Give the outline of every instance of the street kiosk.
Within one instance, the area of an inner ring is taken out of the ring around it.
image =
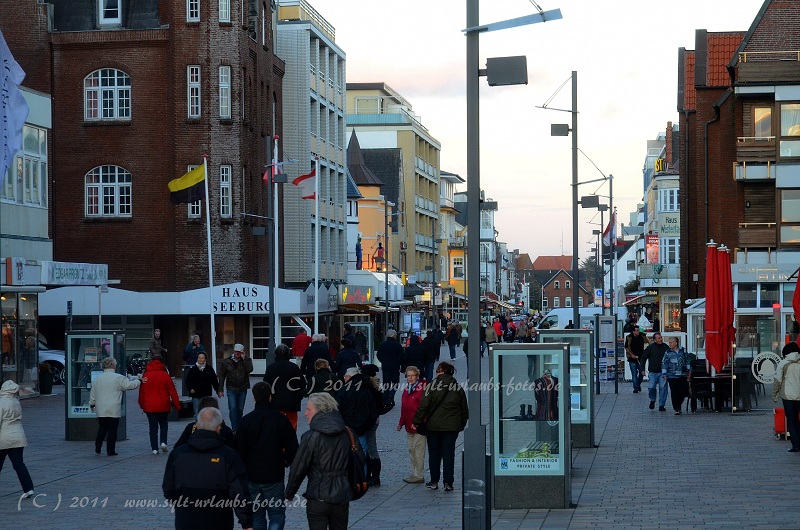
[[[491,450],[494,509],[512,509],[569,508],[571,501],[571,449],[569,392],[561,391],[569,362],[569,344],[553,344],[509,343],[493,345],[490,350],[491,360]]]
[[[540,330],[538,338],[539,343],[565,343],[569,345],[569,378],[564,381],[564,388],[569,388],[569,399],[572,441],[575,448],[590,448],[595,446],[594,437],[594,422],[595,364],[594,360],[595,348],[594,330],[589,329],[573,330]]]
[[[117,373],[125,375],[125,334],[119,331],[104,331],[79,331],[66,333],[66,400],[65,439],[69,441],[95,441],[98,428],[97,413],[90,408],[89,400],[93,381],[103,373],[102,360],[110,356],[117,360]],[[126,399],[123,391],[122,410],[118,432],[118,440],[126,440]]]

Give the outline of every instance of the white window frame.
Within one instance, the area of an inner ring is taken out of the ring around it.
[[[548,306],[548,299],[547,297],[543,297],[542,300],[542,308],[543,310],[547,308]]]
[[[659,264],[675,264],[679,263],[680,257],[680,238],[659,238]]]
[[[85,174],[85,217],[100,218],[132,218],[132,175],[122,167],[111,165],[102,165],[94,168]]]
[[[566,280],[565,283],[565,289],[569,289],[571,288],[571,284],[570,280]]]
[[[187,97],[188,117],[191,119],[200,118],[202,112],[201,93],[201,70],[199,65],[189,65],[187,68]]]
[[[584,307],[584,301],[583,297],[579,297],[578,300],[578,306],[580,307]]]
[[[230,13],[230,0],[219,0],[219,22],[231,22]]]
[[[4,184],[0,190],[0,201],[43,207],[47,208],[47,130],[24,124],[22,138],[22,147],[13,158],[5,176]]]
[[[131,78],[123,71],[110,68],[102,68],[94,71],[84,78],[84,120],[89,121],[108,121],[123,120],[127,121],[131,119]]]
[[[659,207],[659,212],[674,212],[679,211],[679,189],[677,188],[658,189]]]
[[[117,25],[121,24],[122,0],[98,0],[98,11],[99,23],[101,26],[110,25]],[[116,3],[116,8],[112,6]]]
[[[186,0],[186,18],[187,22],[200,22],[200,0]]]
[[[231,67],[227,65],[219,67],[219,117],[222,119],[231,119]]]
[[[463,256],[453,256],[452,259],[452,280],[462,280],[466,279],[465,261]],[[461,269],[461,274],[457,274],[457,270]]]
[[[554,289],[560,289],[560,281],[556,280],[554,282]]]
[[[219,174],[220,178],[220,218],[232,218],[232,167],[229,165],[221,165]]]
[[[202,217],[202,199],[194,202],[187,204],[187,218],[192,219],[198,219]],[[188,165],[187,168],[187,173],[198,167],[198,165]]]
[[[572,301],[571,297],[565,297],[565,307],[567,308],[571,308],[572,306]]]
[[[560,298],[558,297],[553,297],[553,308],[559,308],[560,306]]]

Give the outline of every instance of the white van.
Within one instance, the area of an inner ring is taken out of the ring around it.
[[[574,317],[574,308],[556,308],[548,312],[539,325],[537,329],[554,329],[563,330]],[[593,329],[594,325],[595,315],[602,314],[604,308],[598,306],[596,307],[579,308],[580,326],[575,326],[575,329]],[[618,307],[617,320],[624,322],[627,317],[627,308],[623,307]]]

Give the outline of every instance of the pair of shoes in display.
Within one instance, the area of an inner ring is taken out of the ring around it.
[[[420,477],[415,477],[411,476],[413,477],[407,477],[402,480],[405,482],[411,484],[417,484],[424,483],[424,479]]]
[[[438,483],[433,482],[429,482],[425,484],[426,488],[433,490],[438,490]]]
[[[649,405],[649,409],[652,410],[655,408],[655,401],[650,401]]]
[[[452,484],[445,483],[444,486],[444,491],[453,491],[453,489],[454,489]]]

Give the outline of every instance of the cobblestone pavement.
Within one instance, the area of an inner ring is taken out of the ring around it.
[[[595,402],[597,448],[573,450],[572,508],[557,510],[493,510],[492,527],[499,529],[582,529],[685,528],[800,529],[800,505],[796,483],[800,468],[800,454],[787,453],[788,442],[775,440],[772,430],[772,403],[767,396],[757,396],[761,410],[737,414],[705,412],[679,416],[647,409],[647,394],[632,394],[630,384],[620,384],[620,394],[614,394],[613,384],[603,383]],[[162,500],[161,482],[167,455],[150,453],[146,419],[137,406],[137,391],[128,392],[128,439],[117,444],[118,457],[95,456],[92,442],[69,442],[64,440],[64,389],[56,386],[56,396],[23,400],[23,421],[29,442],[24,456],[36,486],[37,498],[20,501],[19,482],[8,460],[0,474],[0,515],[3,528],[39,528],[90,529],[111,526],[125,528],[172,528],[173,516]],[[401,481],[410,472],[404,433],[397,433],[398,406],[382,418],[377,437],[383,464],[382,487],[370,490],[365,497],[350,504],[350,528],[375,530],[405,528],[461,528],[460,453],[457,457],[455,492],[433,491]],[[307,528],[303,508],[288,508],[286,529]],[[170,422],[169,444],[176,440],[188,420]],[[464,355],[456,358],[457,378],[462,381],[467,369]],[[483,398],[484,422],[488,414],[488,395]],[[301,415],[299,434],[308,429]],[[220,405],[227,418],[227,403],[224,397]],[[463,447],[463,435],[458,442],[457,452]],[[252,410],[251,396],[245,412]],[[488,375],[487,359],[482,366]],[[535,490],[519,494],[535,495]]]

